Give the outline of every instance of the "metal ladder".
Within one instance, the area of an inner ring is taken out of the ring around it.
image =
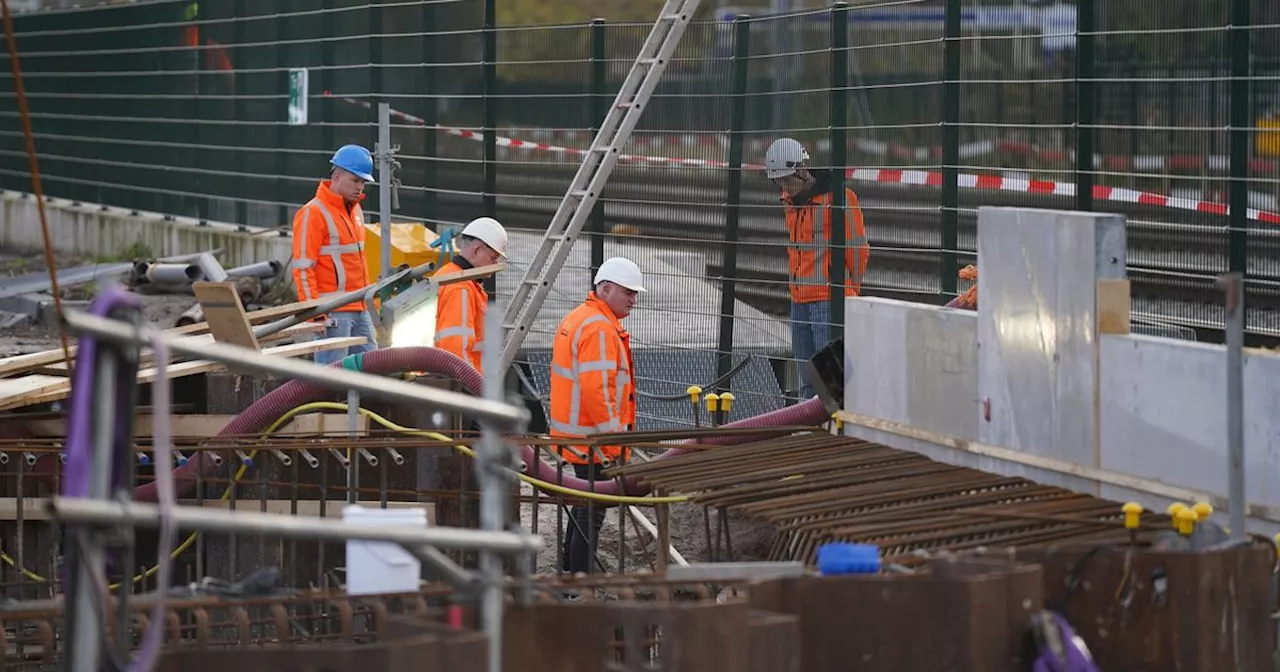
[[[512,364],[540,309],[620,156],[622,148],[630,136],[701,0],[666,0],[658,18],[643,44],[633,65],[558,208],[524,277],[513,295],[503,320],[504,346],[500,359],[501,370],[507,370]]]

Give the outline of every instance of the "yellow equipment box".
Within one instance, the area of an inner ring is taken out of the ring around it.
[[[433,248],[429,245],[438,239],[438,235],[420,223],[393,223],[391,227],[391,243],[390,262],[393,269],[402,265],[414,267],[430,262],[435,262],[438,266],[442,264],[439,248]],[[366,229],[365,252],[367,268],[371,281],[375,281],[381,276],[381,233],[379,224],[365,224]]]
[[[1280,156],[1280,113],[1274,113],[1268,116],[1258,119],[1257,124],[1259,130],[1257,134],[1256,151],[1258,155],[1263,156],[1276,157]]]

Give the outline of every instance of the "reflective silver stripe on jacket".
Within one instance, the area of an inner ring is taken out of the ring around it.
[[[309,207],[310,202],[302,208],[304,213],[298,235],[300,252],[302,256],[293,260],[293,265],[299,272],[300,287],[305,300],[311,300],[315,298],[309,284],[308,271],[316,265],[316,261],[306,256],[307,249],[308,230],[313,209]]]
[[[469,344],[476,339],[476,332],[474,326],[469,324],[470,316],[470,288],[464,285],[461,289],[461,325],[440,330],[435,335],[435,340],[437,344],[443,339],[458,336],[462,337],[463,341],[462,349],[464,353],[468,352]]]
[[[566,423],[551,418],[548,425],[554,430],[563,434],[582,436],[595,433],[619,431],[623,428],[619,415],[623,391],[632,378],[625,361],[620,363],[610,359],[579,361],[578,354],[582,333],[586,326],[598,322],[609,322],[604,316],[598,314],[584,320],[575,331],[571,343],[571,366],[568,370],[552,362],[551,374],[571,381],[570,415]],[[581,376],[597,373],[602,377],[601,385],[605,392],[609,421],[592,425],[581,424],[582,396]],[[606,352],[606,332],[597,333],[599,352]],[[611,399],[608,383],[608,374],[617,371],[614,393]]]
[[[302,244],[303,254],[305,255],[306,240],[312,212],[317,211],[321,214],[328,231],[328,243],[320,247],[319,254],[330,256],[335,269],[336,290],[322,293],[321,297],[337,296],[348,292],[346,271],[342,261],[342,255],[361,252],[365,249],[363,243],[336,244],[341,238],[332,215],[318,200],[314,198],[302,207],[308,211],[302,222],[299,234]],[[305,257],[294,260],[294,267],[300,270],[305,299],[309,300],[314,298],[307,280],[307,270],[316,265],[316,260]]]
[[[828,277],[829,258],[828,254],[831,246],[827,243],[827,214],[830,206],[813,204],[808,207],[813,216],[812,238],[807,242],[793,242],[791,247],[801,253],[813,252],[815,256],[812,271],[808,275],[800,277],[791,274],[791,284],[821,286],[829,284]],[[851,284],[857,285],[862,282],[865,271],[855,253],[852,269],[846,269]],[[852,239],[846,241],[846,245],[853,247],[855,251],[868,245],[866,235],[860,235],[854,230]]]

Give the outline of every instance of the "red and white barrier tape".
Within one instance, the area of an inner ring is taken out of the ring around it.
[[[1217,215],[1229,215],[1228,205],[1205,200],[1182,198],[1118,187],[1094,186],[1093,195],[1096,200],[1146,205]],[[959,187],[964,188],[1074,197],[1075,185],[1071,183],[1011,178],[1002,176],[960,173]],[[942,187],[943,178],[941,172],[916,170],[855,168],[847,170],[847,178],[858,181],[921,186]],[[728,163],[714,160],[623,154],[618,160],[637,163],[705,168],[728,168]],[[501,136],[497,136],[497,147],[548,152],[564,156],[578,157],[587,154],[585,150]],[[469,140],[483,141],[483,132],[431,124],[418,117],[392,108],[391,114],[406,121]],[[1280,213],[1248,208],[1247,219],[1273,224],[1280,224]],[[371,103],[353,98],[338,96],[325,90],[324,95],[337,98],[349,103],[372,109]],[[764,166],[757,164],[743,164],[745,169],[762,170]]]

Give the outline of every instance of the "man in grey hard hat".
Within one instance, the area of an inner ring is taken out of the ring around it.
[[[833,209],[832,175],[829,169],[808,169],[809,154],[801,143],[791,138],[780,138],[772,143],[766,152],[765,175],[779,188],[789,237],[788,258],[793,358],[801,362],[807,361],[834,339],[830,327],[831,282],[828,275],[832,222],[844,221],[845,270],[844,297],[858,296],[867,267],[869,250],[862,213],[857,196],[846,187],[844,212],[838,212]],[[801,398],[813,396],[812,386],[801,376]]]

